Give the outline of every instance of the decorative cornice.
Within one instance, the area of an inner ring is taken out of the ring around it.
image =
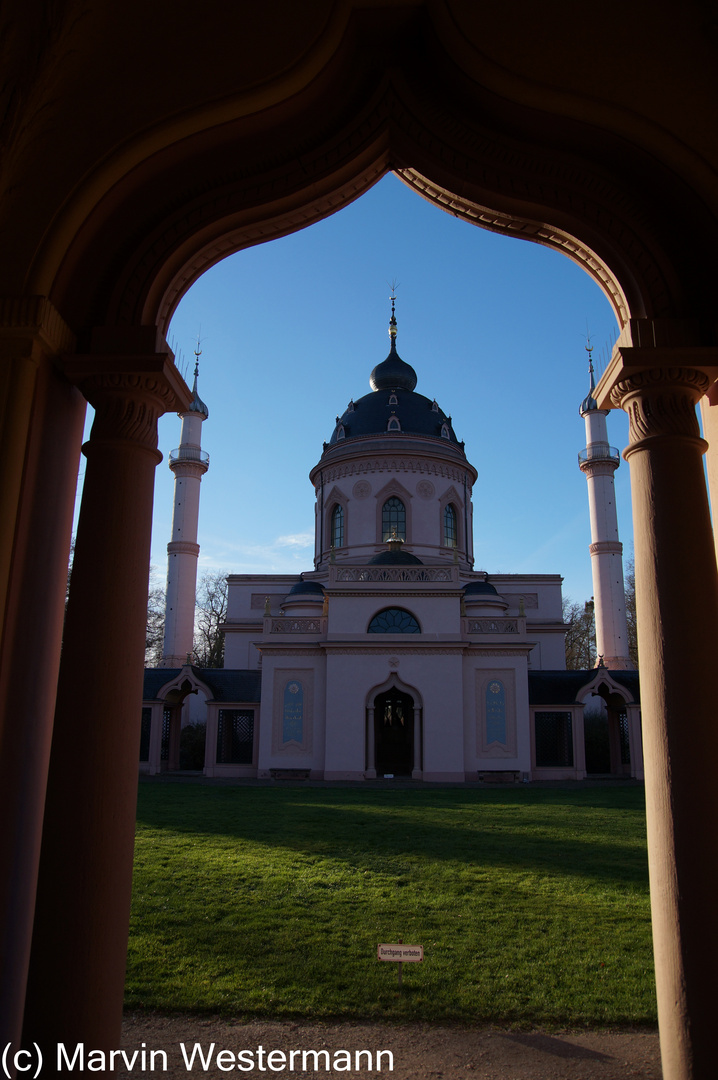
[[[474,475],[473,467],[466,468],[437,461],[429,458],[425,460],[417,457],[397,457],[393,454],[382,458],[374,457],[370,460],[362,459],[324,466],[321,471],[325,484],[347,477],[360,476],[377,473],[410,473],[435,476],[451,480],[461,484],[466,480],[468,493],[470,496]],[[317,487],[319,481],[319,465],[310,473],[310,477]]]
[[[328,641],[324,646],[327,652],[339,655],[366,654],[375,655],[383,653],[386,657],[400,655],[461,655],[466,651],[465,647],[455,643],[449,644],[444,648],[438,647],[434,644],[423,647],[419,645],[412,647],[399,646],[394,641],[390,645],[378,643],[376,647],[365,645],[335,645]]]

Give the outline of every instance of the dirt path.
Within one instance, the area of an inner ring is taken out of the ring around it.
[[[377,1051],[390,1051],[393,1056],[393,1072],[388,1054],[381,1057],[381,1072],[399,1080],[426,1080],[445,1077],[451,1080],[630,1080],[661,1080],[657,1033],[642,1031],[573,1032],[559,1033],[509,1031],[492,1028],[439,1027],[431,1025],[397,1026],[374,1024],[325,1024],[305,1025],[289,1022],[254,1022],[245,1024],[195,1017],[127,1016],[123,1029],[123,1047],[129,1054],[136,1050],[147,1055],[145,1070],[140,1056],[132,1070],[118,1069],[118,1077],[149,1077],[158,1073],[169,1078],[193,1076],[262,1078],[289,1076],[317,1078],[376,1075]],[[196,1050],[192,1070],[186,1067],[181,1044],[189,1058],[198,1043],[208,1065],[205,1069]],[[356,1051],[372,1052],[372,1072],[368,1071],[366,1055],[360,1059],[362,1067],[356,1070]],[[164,1050],[167,1056],[167,1072],[162,1072],[163,1058],[156,1054],[152,1070],[149,1052]],[[218,1067],[216,1056],[222,1050],[230,1052],[221,1058]],[[318,1051],[317,1059],[311,1053],[303,1060],[303,1051]]]

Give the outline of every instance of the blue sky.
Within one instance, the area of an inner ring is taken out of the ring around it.
[[[203,428],[203,448],[210,452],[211,466],[203,480],[199,532],[201,570],[296,573],[312,568],[314,499],[308,476],[346,403],[369,392],[369,372],[388,354],[389,283],[397,280],[398,352],[418,373],[417,391],[440,402],[479,473],[474,495],[476,568],[494,572],[560,573],[565,577],[564,594],[581,601],[592,595],[586,482],[576,463],[586,435],[577,409],[588,388],[586,332],[589,327],[599,368],[619,331],[611,308],[598,286],[567,257],[534,244],[493,234],[461,221],[427,203],[390,174],[357,201],[315,226],[229,257],[202,276],[178,305],[168,336],[188,362],[201,328],[200,392],[211,413]],[[180,421],[173,413],[160,421],[160,449],[165,457],[157,472],[151,561],[163,579],[171,524],[173,478],[165,462],[179,442]],[[616,475],[619,530],[628,554],[632,547],[628,466],[623,462]],[[621,449],[627,444],[627,418],[620,412],[609,416],[609,440]]]

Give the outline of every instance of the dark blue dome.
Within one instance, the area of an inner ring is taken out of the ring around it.
[[[379,553],[370,559],[368,565],[423,565],[422,560],[408,551],[387,551]]]
[[[373,369],[370,376],[370,382],[373,392],[350,404],[342,416],[337,418],[335,427],[326,449],[346,440],[371,435],[388,435],[403,434],[425,436],[444,440],[463,449],[463,443],[459,443],[451,425],[451,419],[439,408],[437,403],[415,392],[417,377],[415,370],[399,356],[396,350],[396,322],[393,298],[390,325],[391,348],[388,357]]]
[[[339,419],[328,445],[333,446],[340,442],[361,436],[403,434],[426,436],[444,440],[456,446],[460,445],[451,424],[451,420],[435,402],[411,390],[392,387],[375,391],[352,403]]]
[[[307,581],[302,580],[293,586],[285,599],[301,597],[307,599],[315,599],[323,601],[324,595],[324,587],[319,582]]]
[[[495,596],[499,596],[494,586],[487,581],[469,583],[465,588],[464,592],[465,598],[484,595]]]
[[[413,368],[399,357],[394,342],[392,342],[391,351],[387,358],[373,369],[370,376],[370,386],[374,391],[383,389],[392,390],[401,389],[413,391],[417,383],[417,375]]]

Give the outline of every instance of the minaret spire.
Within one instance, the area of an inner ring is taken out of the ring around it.
[[[389,325],[389,334],[391,341],[391,350],[396,351],[397,324],[395,312],[396,284],[392,283],[391,290],[391,315]]]
[[[172,534],[168,549],[168,564],[163,655],[159,666],[168,668],[184,666],[193,650],[195,601],[198,557],[200,548],[197,542],[201,478],[209,467],[209,455],[201,449],[201,428],[210,413],[198,393],[200,341],[198,336],[196,351],[192,401],[186,411],[179,414],[182,420],[180,447],[169,454],[169,466],[175,477]]]
[[[587,447],[578,454],[579,467],[587,478],[591,528],[591,554],[598,663],[608,668],[623,670],[634,668],[629,656],[622,558],[622,545],[619,540],[614,483],[614,474],[620,463],[619,451],[608,444],[606,420],[607,411],[600,409],[594,395],[596,387],[592,359],[593,347],[588,336],[588,343],[585,347],[589,358],[589,393],[581,403],[579,411],[585,422]]]

